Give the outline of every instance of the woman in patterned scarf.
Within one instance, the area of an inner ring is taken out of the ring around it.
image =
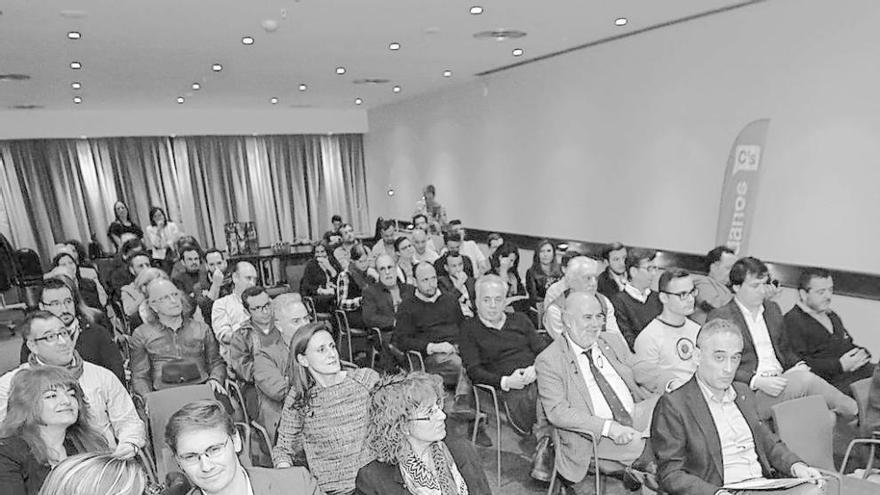
[[[446,438],[445,415],[443,408],[443,386],[441,377],[421,372],[413,372],[383,378],[374,390],[371,401],[367,444],[376,456],[375,460],[360,469],[356,481],[357,492],[366,495],[388,495],[401,494],[424,495],[473,495],[492,494],[474,446],[465,438]]]

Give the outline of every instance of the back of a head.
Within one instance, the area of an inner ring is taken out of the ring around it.
[[[723,254],[727,253],[732,255],[736,254],[734,250],[724,245],[722,245],[714,248],[708,252],[705,258],[706,268],[707,272],[711,270],[711,266],[722,258]]]
[[[57,465],[48,475],[39,493],[41,495],[139,495],[143,493],[147,484],[146,474],[136,459],[124,459],[109,453],[90,452],[69,457]]]

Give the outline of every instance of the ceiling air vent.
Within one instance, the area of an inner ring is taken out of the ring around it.
[[[0,74],[0,81],[20,81],[29,80],[31,76],[24,74],[9,73],[11,74]]]
[[[378,78],[364,78],[360,79],[353,80],[353,84],[363,85],[368,84],[385,84],[390,82],[390,79]]]
[[[512,39],[516,39],[524,37],[527,33],[523,31],[507,29],[498,29],[494,30],[478,32],[474,34],[474,38],[484,40],[482,39],[501,41]]]
[[[44,108],[43,107],[42,105],[30,104],[18,104],[20,105],[15,105],[9,106],[10,109],[17,110],[32,110]]]

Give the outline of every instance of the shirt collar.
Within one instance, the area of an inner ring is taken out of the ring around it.
[[[565,333],[565,338],[575,355],[580,355],[587,351],[594,352],[598,349],[597,342],[595,342],[587,348],[583,348],[577,344]]]
[[[488,328],[492,328],[498,330],[503,330],[503,328],[506,323],[506,313],[502,313],[502,318],[499,324],[493,324],[489,322],[481,317],[479,317],[482,324]]]
[[[695,378],[706,400],[721,404],[732,403],[735,401],[736,395],[736,391],[731,385],[722,393],[720,397],[711,389],[707,386],[699,376]]]
[[[624,291],[625,291],[634,298],[643,303],[647,301],[647,299],[651,292],[651,288],[647,288],[643,293],[629,283],[624,286]]]
[[[415,293],[416,297],[425,302],[432,303],[436,302],[439,298],[441,294],[440,290],[438,288],[434,295],[430,297],[424,296],[420,291],[416,290]]]
[[[811,316],[824,318],[828,318],[827,317],[830,311],[818,311],[814,310],[807,305],[802,302],[803,301],[798,301],[796,304],[806,313]]]
[[[742,304],[736,296],[734,296],[734,300],[736,304],[740,309],[744,315],[754,320],[762,316],[764,312],[764,307],[763,302],[755,315],[750,311],[747,307]]]

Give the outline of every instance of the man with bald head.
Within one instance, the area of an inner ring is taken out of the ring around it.
[[[633,358],[622,338],[611,338],[603,329],[607,316],[598,295],[581,291],[570,293],[564,300],[563,335],[548,346],[537,358],[535,365],[537,373],[539,399],[549,421],[558,431],[561,438],[556,450],[556,468],[564,484],[571,486],[580,483],[586,476],[592,453],[592,443],[584,434],[593,434],[598,440],[599,458],[621,467],[631,465],[643,453],[651,416],[657,397],[635,383],[632,370]]]
[[[564,277],[549,287],[546,293],[544,301],[544,325],[553,339],[558,339],[564,331],[563,310],[565,298],[572,292],[582,292],[588,294],[597,294],[598,278],[602,270],[601,264],[595,259],[585,256],[578,255],[573,257],[563,257],[563,265]],[[622,338],[612,303],[603,295],[599,294],[598,299],[602,305],[605,316],[604,330],[618,334]]]
[[[426,231],[417,228],[412,231],[411,238],[412,244],[415,250],[415,254],[413,256],[413,263],[426,262],[433,264],[440,256],[435,251],[432,243],[429,239]]]
[[[233,288],[232,293],[216,300],[212,306],[211,317],[211,326],[219,344],[222,357],[229,363],[229,347],[233,334],[246,322],[250,320],[250,315],[243,305],[242,296],[245,290],[256,285],[257,281],[257,273],[255,268],[251,263],[242,261],[236,264],[232,276]]]

